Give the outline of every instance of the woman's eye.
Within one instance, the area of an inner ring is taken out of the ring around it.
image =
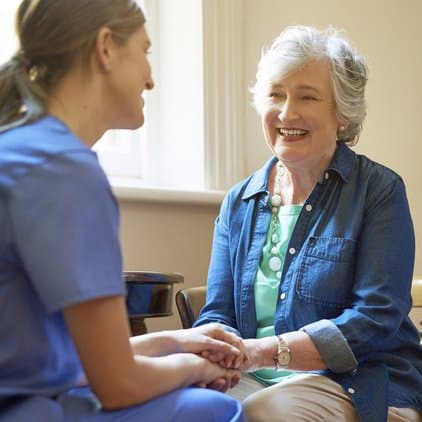
[[[308,96],[303,96],[302,99],[306,101],[317,101],[317,98],[316,97],[307,95]]]
[[[269,98],[274,99],[280,99],[284,97],[285,96],[281,93],[275,92],[271,92],[268,96]]]

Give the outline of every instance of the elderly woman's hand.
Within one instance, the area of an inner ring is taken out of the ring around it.
[[[211,361],[217,363],[226,368],[239,368],[245,357],[245,351],[242,339],[235,334],[224,329],[222,325],[214,323],[195,328],[203,334],[227,343],[236,348],[240,352],[237,354],[228,354],[218,350],[205,350],[200,354]]]
[[[278,343],[274,336],[257,339],[245,339],[243,342],[245,352],[244,359],[240,367],[241,372],[250,372],[265,367],[272,367],[274,364],[274,358]]]
[[[174,331],[173,334],[177,349],[173,352],[187,352],[200,354],[212,362],[216,363],[225,368],[239,368],[244,358],[244,351],[242,339],[233,333],[227,331],[219,324],[214,323],[194,328]]]

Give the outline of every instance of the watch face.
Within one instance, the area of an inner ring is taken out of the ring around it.
[[[287,366],[290,362],[291,358],[290,354],[288,350],[281,350],[277,357],[278,362],[280,366]]]

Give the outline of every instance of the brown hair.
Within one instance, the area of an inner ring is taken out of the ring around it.
[[[0,132],[35,120],[46,113],[46,98],[48,89],[55,85],[69,70],[76,59],[81,59],[88,66],[88,59],[99,30],[105,26],[111,29],[115,40],[123,43],[144,24],[145,18],[136,0],[22,0],[16,15],[16,30],[20,43],[20,50],[7,62],[0,67]]]

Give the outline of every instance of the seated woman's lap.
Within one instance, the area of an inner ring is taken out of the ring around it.
[[[296,420],[305,421],[337,421],[358,422],[359,418],[353,403],[338,384],[326,377],[314,374],[304,374],[297,375],[270,387],[265,388],[248,396],[243,403],[245,416],[248,421],[264,421],[268,422],[275,421],[279,422]]]
[[[329,422],[356,422],[360,420],[354,405],[341,386],[327,377],[315,374],[304,373],[287,379],[276,385],[262,389],[249,395],[243,402],[245,417],[248,422],[264,421],[269,422],[278,422],[298,420],[312,422],[320,421]],[[388,407],[388,422],[422,422],[422,414],[410,408],[398,408]]]

